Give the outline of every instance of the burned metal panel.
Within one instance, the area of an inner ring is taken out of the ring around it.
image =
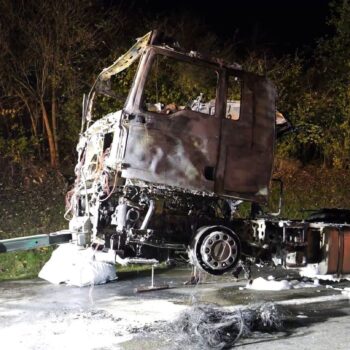
[[[215,115],[206,115],[186,109],[177,111],[171,115],[154,113],[145,110],[141,107],[142,101],[142,95],[147,75],[150,70],[154,56],[159,52],[172,57],[172,52],[157,49],[153,49],[146,54],[140,67],[142,72],[136,79],[134,88],[128,100],[133,102],[127,105],[126,112],[128,119],[123,122],[128,129],[128,135],[123,163],[122,178],[135,178],[150,182],[189,189],[214,192],[214,179],[207,175],[206,169],[216,168],[219,145],[220,119]],[[196,61],[185,55],[173,54],[178,58],[191,62]],[[217,108],[216,113],[221,109]]]
[[[338,229],[334,227],[335,228],[329,228],[325,230],[325,244],[324,248],[325,252],[324,253],[326,257],[327,265],[327,274],[334,274],[338,273],[339,255],[340,251],[339,248],[339,231]]]
[[[142,37],[137,39],[137,41],[128,51],[117,59],[113,64],[108,67],[104,68],[95,81],[88,95],[86,97],[84,94],[83,102],[82,125],[81,132],[83,132],[85,127],[87,128],[89,127],[93,117],[92,114],[92,109],[96,93],[102,93],[107,94],[112,93],[110,86],[110,80],[112,76],[116,75],[126,69],[130,67],[145,51],[150,40],[152,36],[152,31]]]
[[[111,76],[115,75],[128,68],[132,63],[136,61],[141,54],[142,54],[150,40],[153,32],[149,32],[142,37],[137,39],[137,41],[127,52],[122,55],[111,65],[103,70],[100,74],[98,78],[103,81],[110,80]]]
[[[205,168],[210,167],[215,167],[217,159],[218,138],[214,131],[219,131],[219,120],[215,118],[204,118],[193,113],[183,111],[174,115],[146,116],[145,122],[132,121],[129,125],[129,131],[125,155],[123,162],[124,166],[122,176],[126,178],[134,178],[155,183],[194,189],[212,191],[214,190],[214,182],[205,178]]]
[[[275,126],[275,89],[271,82],[264,78],[244,73],[240,76],[243,85],[242,92],[240,116],[239,120],[234,120],[222,118],[221,133],[220,155],[217,173],[216,185],[217,193],[223,195],[236,196],[262,202],[266,201],[268,193],[268,189],[272,171],[274,152]]]

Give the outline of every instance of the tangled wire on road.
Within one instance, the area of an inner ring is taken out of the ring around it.
[[[190,343],[202,349],[208,348],[211,349],[227,349],[233,347],[239,338],[248,336],[255,332],[272,332],[282,330],[282,318],[280,310],[272,303],[264,303],[264,304],[238,309],[232,311],[212,305],[198,305],[184,312],[174,324],[177,336],[182,337],[181,341]]]

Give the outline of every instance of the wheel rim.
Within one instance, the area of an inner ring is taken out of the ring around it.
[[[214,226],[212,227],[206,227],[200,229],[194,239],[192,247],[194,259],[194,263],[202,269],[212,274],[221,274],[235,267],[238,261],[240,254],[240,242],[238,236],[231,230],[225,227]]]

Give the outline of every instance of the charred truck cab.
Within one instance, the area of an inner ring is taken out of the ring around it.
[[[140,39],[132,49],[101,73],[84,103],[83,122],[87,124],[77,147],[79,160],[76,170],[76,183],[69,200],[71,213],[70,230],[76,232],[80,243],[92,243],[114,252],[121,258],[128,256],[142,257],[154,254],[155,258],[165,258],[171,255],[171,250],[184,251],[189,250],[192,262],[209,273],[221,274],[234,268],[241,257],[242,252],[241,222],[237,224],[231,217],[239,202],[247,200],[265,204],[267,199],[273,163],[276,118],[274,85],[267,79],[244,71],[236,64],[228,65],[219,60],[202,56],[194,52],[187,53],[161,44],[161,39],[154,31]],[[107,115],[93,123],[94,98],[100,89],[105,93],[110,86],[109,79],[127,67],[140,56],[140,60],[133,84],[123,109]],[[176,86],[180,91],[163,91],[169,88],[175,89],[175,83],[191,84],[190,90],[184,86]],[[162,83],[161,78],[170,80],[169,87]],[[173,71],[182,76],[163,76]]]
[[[188,254],[191,263],[206,272],[218,275],[239,269],[248,260],[276,260],[287,267],[303,266],[309,263],[320,264],[322,273],[350,274],[350,211],[332,212],[333,218],[342,217],[344,221],[338,222],[327,215],[319,220],[316,212],[309,221],[283,220],[272,214],[264,214],[258,208],[268,200],[273,165],[275,140],[290,125],[275,108],[276,91],[273,84],[265,77],[246,72],[238,64],[226,64],[221,60],[204,56],[195,52],[185,52],[154,31],[137,40],[131,49],[99,74],[90,92],[83,101],[82,130],[77,148],[78,160],[75,170],[76,178],[73,189],[67,193],[69,228],[72,241],[81,246],[92,245],[106,261],[123,263],[148,259],[164,260],[180,253]],[[137,60],[138,64],[128,96],[121,109],[99,116],[98,95],[118,98],[119,89],[114,89],[113,79],[119,76],[122,83],[127,70],[133,72]],[[251,218],[237,219],[234,214],[239,204],[250,200],[253,209]],[[2,247],[10,247],[7,241]]]

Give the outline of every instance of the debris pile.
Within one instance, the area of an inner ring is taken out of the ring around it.
[[[282,330],[282,315],[280,310],[272,303],[266,303],[233,310],[224,309],[214,305],[197,305],[183,312],[173,325],[175,329],[173,330],[179,339],[179,344],[189,343],[201,349],[226,349],[230,348],[242,337],[248,337],[254,332],[262,332],[266,333]]]

